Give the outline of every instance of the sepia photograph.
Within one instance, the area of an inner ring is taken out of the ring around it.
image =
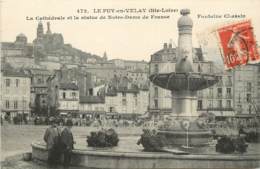
[[[173,0],[57,0],[0,0],[0,49],[1,53],[0,96],[1,138],[0,163],[1,169],[211,169],[247,169],[260,168],[260,49],[259,45],[260,35],[260,0],[211,0],[185,0],[181,1]]]

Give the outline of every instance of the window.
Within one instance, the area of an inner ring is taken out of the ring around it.
[[[126,92],[122,92],[122,96],[125,97],[126,97]]]
[[[9,109],[10,104],[9,106],[9,100],[6,100],[5,107],[6,105],[6,109]]]
[[[17,109],[18,107],[18,101],[14,101],[14,109]]]
[[[158,87],[154,87],[154,93],[155,91],[154,96],[157,97],[158,97]]]
[[[127,105],[127,103],[126,99],[122,99],[122,105],[125,106]]]
[[[231,98],[231,88],[226,88],[227,98]]]
[[[155,73],[159,73],[159,68],[158,64],[155,64],[154,74]]]
[[[67,98],[66,97],[66,93],[64,91],[63,93],[63,99]]]
[[[246,87],[248,92],[251,92],[252,88],[252,83],[251,82],[247,82],[247,86]]]
[[[209,97],[212,98],[213,96],[213,88],[209,88]]]
[[[113,112],[114,108],[115,107],[109,107],[109,112]]]
[[[158,109],[158,100],[156,99],[155,98],[154,103],[155,109]]]
[[[213,100],[208,100],[208,108],[212,108],[213,106]]]
[[[222,108],[222,100],[218,100],[218,108]]]
[[[218,84],[221,85],[223,84],[222,77],[223,76],[218,76],[219,81]]]
[[[161,61],[162,57],[159,55],[154,55],[153,58],[154,61]]]
[[[41,84],[42,82],[43,81],[39,78],[38,80],[37,78],[37,84]]]
[[[217,91],[217,95],[218,97],[222,97],[222,88],[218,88]]]
[[[89,95],[92,96],[93,96],[93,88],[89,89]]]
[[[72,92],[72,97],[75,98],[76,98],[77,94],[76,96],[76,92]]]
[[[10,87],[10,82],[11,84],[10,80],[11,79],[6,79],[6,87]]]
[[[198,68],[198,72],[202,72],[201,65],[199,63]]]
[[[227,100],[226,105],[227,108],[231,108],[231,100]]]
[[[247,102],[251,102],[251,94],[248,93],[246,96],[246,98]]]
[[[16,87],[19,87],[19,79],[16,79]]]
[[[198,108],[196,109],[201,110],[202,110],[203,106],[202,104],[202,100],[198,100]]]
[[[237,105],[237,110],[240,115],[242,112],[242,105],[238,104],[240,105]]]
[[[213,68],[212,64],[210,64],[209,71],[209,73],[213,73]]]

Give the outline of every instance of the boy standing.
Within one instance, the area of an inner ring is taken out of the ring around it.
[[[73,125],[72,120],[68,119],[66,123],[66,125],[61,134],[61,142],[63,146],[64,160],[64,164],[63,162],[64,169],[68,169],[70,165],[71,159],[72,150],[74,147],[73,148],[74,140],[73,135],[71,131],[71,129]]]

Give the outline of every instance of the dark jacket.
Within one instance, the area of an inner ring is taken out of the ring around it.
[[[63,145],[63,147],[66,151],[67,150],[71,151],[73,148],[74,140],[72,132],[66,127],[65,127],[62,132],[61,135],[61,141]]]
[[[59,135],[58,130],[56,127],[52,126],[48,128],[47,128],[44,135],[44,140],[46,143],[46,145],[48,150],[53,148],[54,145],[57,141]]]

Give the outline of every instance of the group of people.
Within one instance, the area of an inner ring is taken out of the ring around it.
[[[43,138],[46,143],[46,145],[48,152],[48,164],[50,168],[56,168],[61,162],[63,165],[64,169],[68,169],[70,165],[71,159],[71,154],[74,147],[73,145],[75,144],[73,136],[71,129],[73,125],[73,123],[71,119],[69,119],[65,122],[65,126],[58,124],[61,122],[53,117],[52,116],[49,120],[50,128],[49,126],[46,130]]]

